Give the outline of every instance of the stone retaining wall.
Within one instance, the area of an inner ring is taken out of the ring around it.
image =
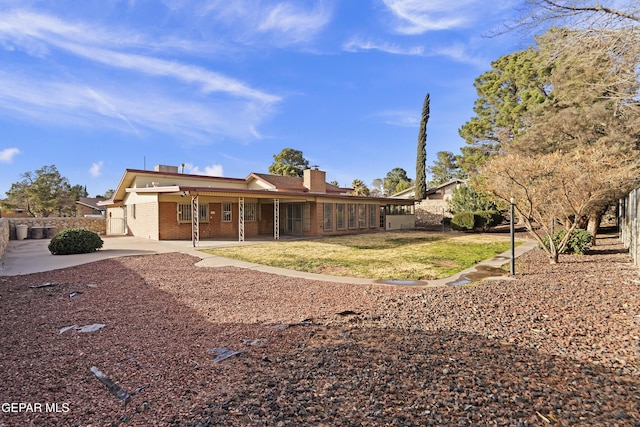
[[[452,216],[448,209],[448,204],[446,200],[422,200],[421,202],[417,203],[415,207],[416,227],[421,227],[442,226],[443,212],[445,217],[451,218]]]
[[[9,240],[16,240],[16,225],[26,225],[28,228],[27,238],[31,238],[33,235],[45,237],[45,233],[33,233],[33,228],[48,229],[58,232],[70,228],[83,228],[95,232],[100,235],[106,235],[106,218],[67,217],[48,217],[44,218],[6,218],[0,219],[0,257],[4,256],[5,251]]]
[[[9,219],[0,219],[0,258],[4,256],[9,239],[10,234],[9,231]]]

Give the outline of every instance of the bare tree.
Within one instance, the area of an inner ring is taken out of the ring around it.
[[[516,211],[528,230],[546,251],[552,264],[558,263],[558,254],[563,251],[573,230],[578,226],[581,219],[613,195],[619,197],[640,184],[640,164],[635,153],[606,146],[601,143],[591,146],[581,146],[569,152],[556,151],[544,154],[534,154],[512,153],[493,157],[484,165],[479,183],[482,188],[507,202],[513,197]],[[553,235],[557,224],[562,225],[567,231],[564,238],[557,247],[553,243]],[[543,242],[546,236],[549,243],[548,248]]]
[[[634,26],[640,23],[640,4],[636,1],[624,2],[604,1],[605,5],[599,0],[525,0],[524,6],[520,10],[519,15],[513,20],[505,24],[501,32],[516,30],[522,30],[528,32],[543,32],[554,27],[560,27],[578,29],[607,29]]]

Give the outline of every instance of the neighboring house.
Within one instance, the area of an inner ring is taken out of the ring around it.
[[[452,198],[453,190],[467,182],[464,180],[458,179],[454,179],[438,186],[427,189],[425,199],[415,201],[415,216],[416,226],[423,227],[441,225],[444,217],[449,217],[453,216],[448,212],[448,201]],[[391,197],[398,198],[415,199],[415,185],[403,191],[395,194]]]
[[[29,217],[29,215],[27,209],[21,208],[10,209],[4,208],[0,208],[0,218],[25,218]]]
[[[81,197],[76,203],[76,211],[78,217],[84,217],[105,216],[106,207],[98,205],[99,202],[104,202],[106,199],[102,197],[93,198],[89,198]]]
[[[127,169],[110,200],[97,203],[107,208],[107,234],[127,234],[157,240],[179,240],[190,239],[195,243],[202,238],[238,238],[241,242],[247,237],[270,236],[277,240],[281,235],[308,236],[322,236],[365,232],[399,228],[414,228],[413,199],[377,198],[351,195],[349,190],[326,183],[326,172],[316,169],[304,170],[304,178],[253,173],[243,179],[184,174],[178,172],[177,166],[155,166],[154,171]]]

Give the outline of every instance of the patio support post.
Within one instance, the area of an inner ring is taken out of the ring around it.
[[[192,195],[191,202],[191,208],[192,230],[192,243],[193,247],[197,247],[199,244],[199,198],[197,193]]]
[[[244,213],[245,209],[244,199],[245,198],[241,197],[238,199],[239,209],[238,217],[239,219],[239,242],[244,242],[245,238],[245,217]]]
[[[274,240],[279,240],[279,226],[280,212],[279,199],[274,199]]]

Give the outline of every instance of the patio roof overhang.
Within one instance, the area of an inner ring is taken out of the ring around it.
[[[411,199],[398,198],[357,196],[341,194],[303,192],[297,191],[283,191],[219,188],[188,186],[167,186],[163,187],[126,188],[126,193],[154,194],[158,194],[182,196],[192,196],[196,195],[221,198],[238,197],[262,199],[279,199],[293,202],[295,201],[304,202],[311,201],[319,202],[331,200],[360,203],[373,202],[383,205],[413,205],[415,200]]]

